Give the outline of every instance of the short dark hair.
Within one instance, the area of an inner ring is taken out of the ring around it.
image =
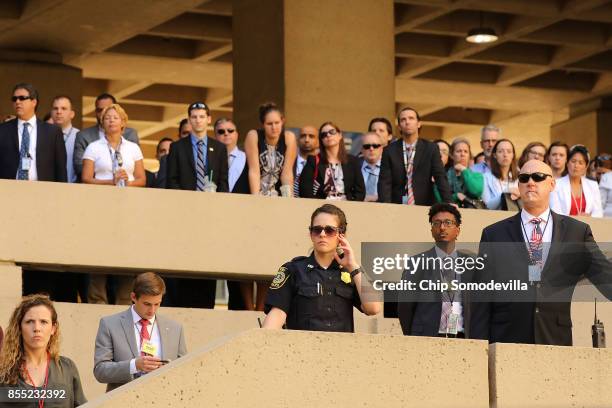
[[[73,109],[73,101],[71,97],[67,95],[63,94],[61,94],[56,96],[55,96],[52,101],[52,103],[60,99],[67,99],[70,104],[71,109]]]
[[[157,145],[156,151],[158,154],[161,144],[165,142],[173,142],[173,139],[172,139],[168,137],[164,137],[159,141]]]
[[[324,204],[313,212],[311,216],[310,226],[313,226],[313,222],[315,217],[319,214],[324,213],[336,216],[338,219],[338,224],[339,232],[343,234],[346,233],[347,227],[347,222],[345,213],[338,207],[334,205],[330,204]]]
[[[164,282],[162,278],[158,275],[152,272],[146,272],[140,274],[135,277],[133,284],[133,291],[138,299],[142,295],[156,296],[160,295],[164,295],[166,291],[166,287]]]
[[[107,99],[111,99],[113,104],[117,104],[117,101],[115,97],[109,93],[102,93],[96,97],[95,104],[96,104],[101,100]]]
[[[383,117],[377,117],[372,119],[369,123],[368,127],[368,131],[372,132],[372,125],[375,123],[380,122],[378,123],[383,123],[386,125],[388,133],[391,135],[393,134],[393,130],[391,122],[387,119]]]
[[[42,120],[43,122],[47,122],[50,118],[51,120],[51,112],[49,112],[45,114]]]
[[[587,167],[590,161],[590,154],[587,148],[583,145],[575,145],[571,147],[567,159],[568,163],[572,157],[577,154],[581,154],[586,162]]]
[[[259,106],[259,120],[261,124],[263,124],[268,113],[275,111],[279,113],[284,118],[284,114],[276,104],[272,102],[268,102]]]
[[[208,105],[203,102],[199,101],[198,101],[191,103],[188,108],[188,116],[190,116],[191,112],[192,111],[198,109],[202,109],[206,111],[207,116],[210,116],[210,109]]]
[[[408,106],[401,109],[400,109],[397,115],[397,120],[399,124],[400,119],[400,115],[405,111],[410,110],[414,112],[415,112],[416,116],[418,121],[421,121],[421,118],[417,110],[411,107]]]
[[[13,89],[13,93],[17,90],[19,89],[23,89],[27,91],[29,96],[33,100],[39,101],[39,96],[38,92],[31,83],[19,83],[15,85]]]
[[[460,212],[457,208],[449,203],[436,203],[431,206],[428,215],[430,224],[434,216],[442,212],[446,212],[451,213],[455,217],[456,225],[460,226],[462,221]]]

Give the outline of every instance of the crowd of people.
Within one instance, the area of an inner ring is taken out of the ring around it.
[[[350,155],[342,130],[336,122],[328,121],[319,126],[305,125],[296,134],[285,127],[285,117],[280,108],[271,102],[259,108],[260,128],[247,131],[242,151],[238,145],[239,133],[235,123],[229,118],[211,118],[210,106],[199,100],[186,107],[187,117],[179,123],[178,137],[162,137],[157,146],[158,171],[153,173],[145,169],[137,131],[128,126],[128,114],[112,94],[104,93],[95,99],[96,125],[80,130],[72,126],[75,115],[71,98],[65,95],[54,96],[48,123],[37,119],[39,96],[33,84],[21,83],[14,87],[12,96],[14,115],[0,125],[0,178],[94,184],[122,187],[146,187],[287,197],[295,197],[421,205],[448,203],[464,208],[516,211],[521,208],[523,198],[518,187],[519,168],[531,159],[548,163],[557,182],[549,201],[551,208],[559,214],[599,217],[612,215],[612,156],[602,153],[593,158],[585,145],[570,146],[556,141],[548,147],[540,142],[529,143],[518,157],[512,141],[502,137],[502,129],[489,124],[481,129],[480,152],[474,156],[469,140],[459,137],[449,143],[443,140],[429,141],[419,137],[422,122],[418,112],[408,107],[401,109],[397,116],[398,136],[394,137],[391,120],[382,117],[372,118],[361,138],[359,155]],[[40,273],[33,274],[26,270],[24,274],[24,294],[47,291],[55,300],[129,304],[131,277],[62,273],[60,277],[49,278]],[[214,280],[168,279],[167,306],[214,308],[216,284]],[[230,309],[263,310],[267,282],[229,282],[228,287]]]

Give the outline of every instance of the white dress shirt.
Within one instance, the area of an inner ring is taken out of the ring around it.
[[[67,179],[69,183],[75,183],[77,178],[74,166],[73,158],[76,135],[79,131],[79,129],[75,128],[71,126],[71,127],[65,130],[62,130],[64,139],[67,156],[67,165],[66,163],[67,171]]]
[[[154,356],[161,359],[162,353],[161,346],[162,348],[158,324],[155,324],[156,319],[155,316],[151,319],[149,319],[149,325],[147,326],[147,330],[149,333],[150,338],[149,342],[156,347],[156,352]],[[134,309],[134,307],[132,304],[131,310],[133,322],[135,339],[138,350],[140,353],[141,346],[140,337],[140,333],[142,326],[140,322],[142,318]],[[133,375],[138,372],[136,368],[135,358],[130,361],[130,374]]]
[[[109,153],[109,145],[106,138],[104,138],[91,143],[87,147],[83,156],[83,160],[87,159],[94,162],[94,177],[98,180],[113,180],[113,160],[111,154],[114,158],[115,151],[111,148]],[[127,140],[122,137],[121,144],[119,149],[123,160],[123,164],[122,168],[127,172],[129,181],[134,181],[134,174],[135,162],[143,159],[142,152],[137,144]]]
[[[454,295],[451,307],[451,312],[458,315],[457,324],[457,332],[464,332],[464,328],[463,309],[461,298],[461,294],[458,290]],[[450,254],[448,254],[436,245],[435,247],[436,257],[443,259],[449,257],[453,258],[457,258],[458,255],[456,249]],[[446,334],[447,321],[442,319],[441,315],[440,322],[439,333]],[[456,279],[460,281],[461,279],[461,274],[457,274]],[[442,302],[449,304],[451,302],[446,301]]]
[[[549,244],[544,244],[543,249],[542,258],[543,266],[546,262],[550,248],[550,242],[552,242],[553,226],[553,218],[549,207],[541,214],[536,217],[541,218],[540,227],[543,233],[542,242]],[[521,209],[521,221],[524,227],[521,227],[523,238],[528,246],[532,236],[533,231],[536,227],[535,224],[531,223],[531,220],[537,216],[530,215],[525,209]]]
[[[35,115],[28,120],[24,121],[19,118],[17,122],[18,138],[18,142],[19,152],[21,149],[22,138],[23,132],[23,127],[26,122],[29,124],[28,130],[29,136],[29,146],[30,164],[30,168],[28,172],[28,179],[32,181],[38,181],[36,159],[37,135],[37,120]],[[17,178],[17,173],[15,177]]]
[[[296,179],[301,173],[302,172],[307,160],[307,158],[302,158],[300,154],[297,155],[296,164]]]
[[[246,163],[246,154],[236,147],[229,153],[228,160],[228,177],[229,191],[232,191],[236,183],[243,171]]]

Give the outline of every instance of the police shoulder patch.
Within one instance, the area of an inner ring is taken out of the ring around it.
[[[280,289],[285,283],[287,281],[290,274],[285,266],[281,266],[279,269],[270,286],[270,289]]]

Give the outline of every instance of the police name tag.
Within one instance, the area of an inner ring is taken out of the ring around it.
[[[156,346],[155,345],[148,341],[144,341],[141,347],[141,351],[146,354],[153,356],[156,354],[157,350]]]
[[[537,282],[541,280],[541,268],[539,264],[534,264],[536,265],[529,265],[528,267],[529,281],[532,282]]]
[[[31,159],[26,157],[23,157],[21,160],[21,170],[25,171],[29,171],[31,167]]]
[[[457,335],[458,331],[458,325],[459,315],[455,313],[451,313],[448,315],[447,326],[447,334]]]

